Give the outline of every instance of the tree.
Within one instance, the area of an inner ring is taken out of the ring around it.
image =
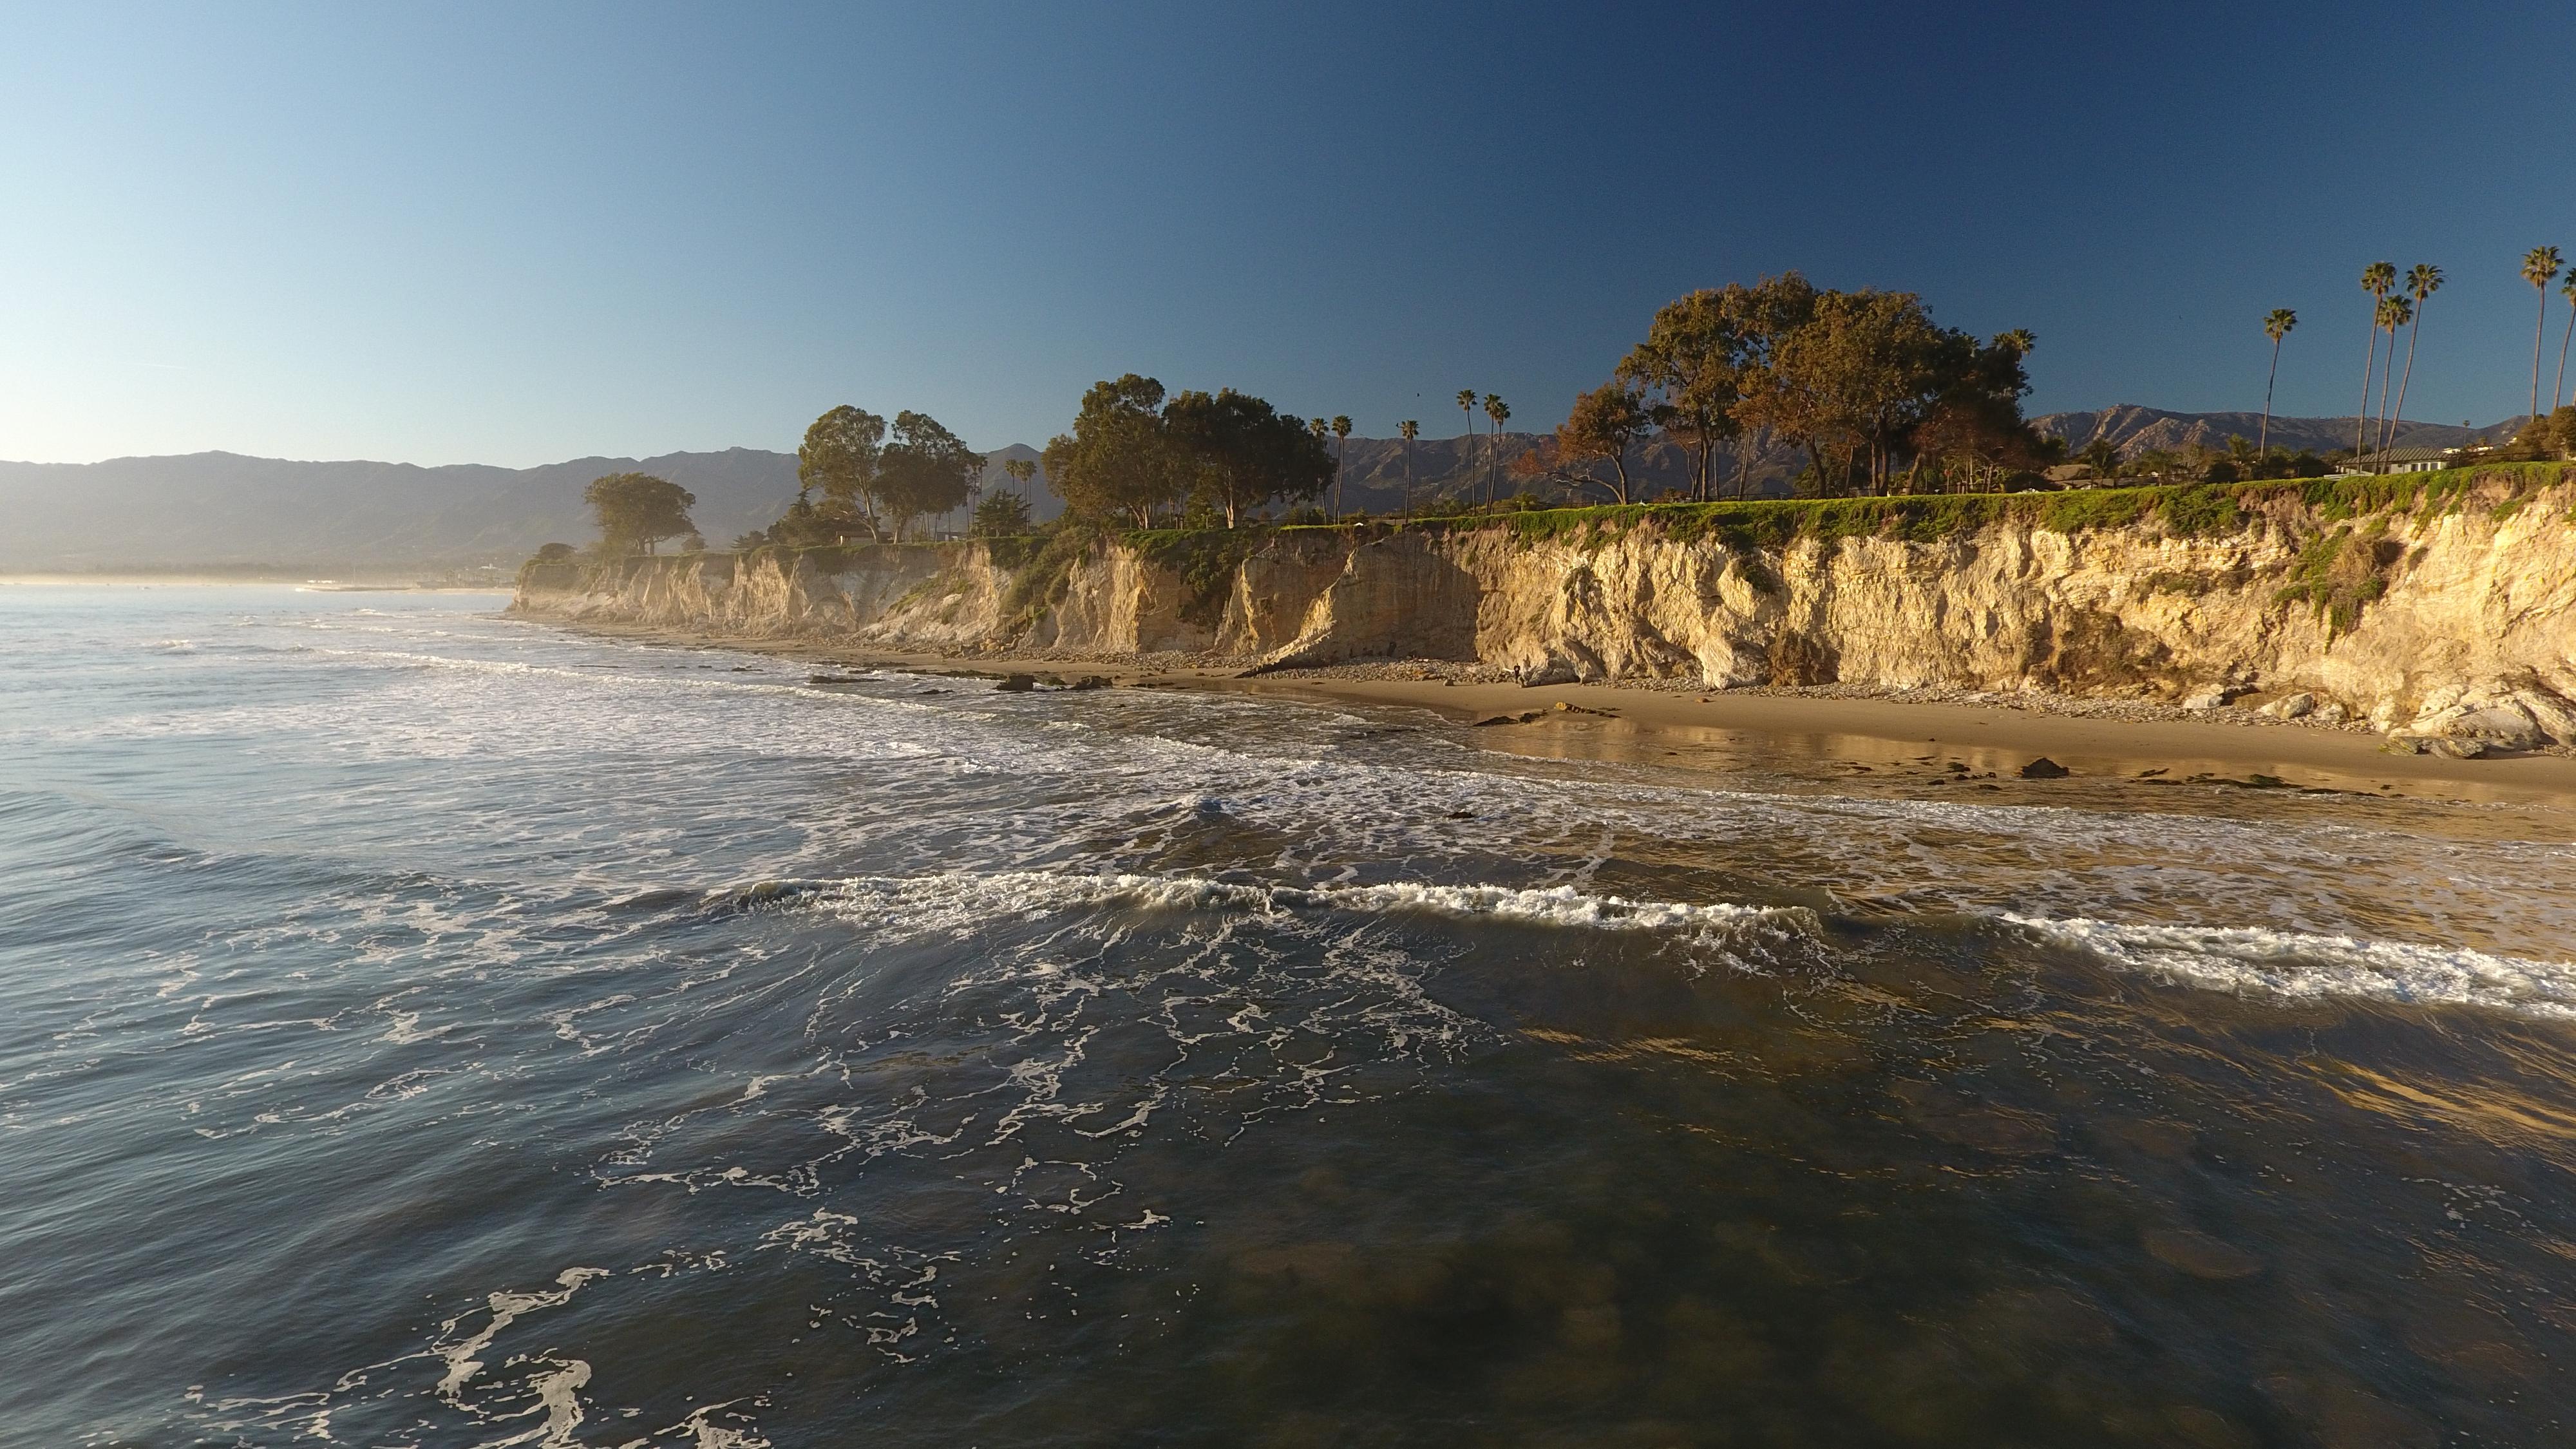
[[[1487,502],[1491,503],[1495,495],[1498,475],[1498,453],[1500,430],[1511,414],[1509,406],[1498,394],[1488,393],[1483,400],[1483,410],[1493,425],[1488,435]]]
[[[2562,295],[2569,301],[2569,319],[2562,332],[2562,350],[2553,391],[2553,417],[2560,406],[2564,393],[2564,379],[2569,337],[2576,332],[2576,268],[2571,268],[2561,288]]]
[[[1964,378],[1971,378],[1986,361],[1972,337],[1936,326],[1914,294],[1865,291],[1813,293],[1811,317],[1778,339],[1768,360],[1752,373],[1739,420],[1768,427],[1805,449],[1820,489],[1856,487],[1855,476],[1865,464],[1866,487],[1884,489],[1896,458]],[[2018,377],[2019,353],[2011,353],[2011,371]]]
[[[1419,421],[1407,419],[1399,423],[1399,431],[1403,447],[1404,507],[1409,514],[1413,506],[1411,467],[1411,447],[1419,432]]]
[[[1017,484],[1024,506],[1027,498],[1027,485],[1037,472],[1037,462],[1031,459],[1015,458],[1004,461],[1003,470]]]
[[[1011,492],[995,491],[985,496],[973,511],[971,531],[977,537],[1013,537],[1026,534],[1029,530],[1029,507],[1024,497]]]
[[[1346,415],[1336,415],[1331,421],[1332,430],[1337,442],[1335,453],[1335,472],[1332,503],[1333,510],[1338,516],[1343,506],[1342,497],[1343,477],[1346,464],[1347,440],[1354,429],[1352,419]]]
[[[765,530],[753,529],[737,535],[731,546],[733,551],[737,553],[749,552],[767,546],[771,540]]]
[[[1811,320],[1817,291],[1795,270],[1774,277],[1766,276],[1751,288],[1739,289],[1731,285],[1724,293],[1727,308],[1737,311],[1743,351],[1737,384],[1740,400],[1729,410],[1739,442],[1736,492],[1739,497],[1749,492],[1751,467],[1762,443],[1775,431],[1758,416],[1760,409],[1750,405],[1750,398],[1768,376],[1780,342]]]
[[[2381,261],[2365,267],[2360,277],[2360,285],[2373,299],[2373,320],[2366,357],[2365,376],[2359,412],[2356,418],[2356,437],[2353,451],[2356,463],[2363,451],[2368,414],[2371,382],[2376,368],[2376,346],[2379,332],[2378,303],[2385,298],[2395,283],[2395,270],[2392,263]]]
[[[2261,426],[2258,431],[2257,453],[2266,452],[2268,445],[2268,420],[2271,409],[2281,343],[2288,333],[2294,329],[2297,321],[2295,311],[2277,307],[2265,316],[2263,331],[2273,344],[2271,367],[2267,377],[2266,399]]]
[[[1214,394],[1189,390],[1174,397],[1162,412],[1168,447],[1192,480],[1192,496],[1223,516],[1229,529],[1239,526],[1248,513],[1278,500],[1313,500],[1335,481],[1336,463],[1324,441],[1331,427],[1321,419],[1303,425],[1295,417],[1278,413],[1267,400],[1226,389]]]
[[[1456,400],[1466,417],[1467,429],[1461,455],[1461,466],[1472,471],[1474,464],[1473,452],[1475,409],[1478,394],[1472,389],[1462,389],[1456,396]],[[1469,472],[1469,476],[1472,484],[1473,472]]]
[[[600,476],[587,486],[583,495],[601,530],[603,553],[614,557],[639,546],[649,555],[659,539],[693,535],[697,532],[686,511],[697,501],[691,492],[657,476],[640,473],[623,473]]]
[[[1927,414],[1907,430],[1902,443],[1914,451],[1906,491],[1915,492],[1922,464],[1927,458],[1958,459],[1973,486],[1981,469],[1997,482],[2004,469],[2034,469],[2048,466],[2057,457],[2023,419],[2019,405],[2031,388],[2023,362],[2036,345],[2036,337],[2027,329],[2011,329],[1978,347],[1965,334],[1945,332],[1935,352],[1937,394]]]
[[[2381,372],[2379,422],[2374,438],[2374,472],[2379,467],[2385,451],[2384,441],[2388,426],[2387,411],[2396,358],[2396,332],[2412,318],[2412,304],[2401,294],[2381,298],[2375,309],[2376,324],[2388,333],[2390,344],[2387,364]]]
[[[912,519],[945,514],[965,504],[985,465],[985,457],[966,448],[962,441],[929,415],[906,410],[896,417],[872,489],[899,542]]]
[[[2110,438],[2097,436],[2078,452],[2077,458],[2090,467],[2098,479],[2109,479],[2116,473],[2120,457],[2119,447]]]
[[[2522,261],[2521,276],[2534,287],[2539,298],[2539,310],[2535,331],[2535,344],[2532,369],[2531,416],[2539,417],[2537,385],[2542,341],[2545,330],[2547,284],[2557,276],[2563,261],[2560,251],[2554,246],[2542,246],[2529,251]]]
[[[1166,393],[1159,381],[1132,373],[1115,380],[1097,382],[1086,392],[1072,432],[1052,439],[1043,451],[1043,467],[1052,490],[1078,515],[1095,519],[1125,515],[1139,527],[1151,527],[1156,510],[1180,499],[1190,480],[1186,469],[1165,439],[1160,412]]]
[[[2411,382],[2411,373],[2423,305],[2445,280],[2439,267],[2428,264],[2417,264],[2409,269],[2404,284],[2406,294],[2414,300],[2409,317],[2407,359],[2399,387],[2397,404],[2391,421],[2383,431],[2380,448],[2384,454],[2395,438],[2394,428],[2402,426],[2405,401]]]
[[[799,499],[803,500],[811,490],[820,490],[827,500],[827,514],[863,524],[872,540],[880,536],[874,490],[886,428],[886,419],[852,406],[843,404],[824,413],[808,428],[798,454]]]
[[[1706,502],[1712,494],[1711,461],[1716,446],[1744,431],[1732,412],[1743,397],[1744,375],[1755,350],[1756,294],[1737,283],[1722,290],[1698,289],[1658,309],[1645,339],[1619,364],[1616,376],[1654,391],[1663,431],[1691,451],[1693,497]]]
[[[1574,488],[1599,488],[1620,505],[1632,502],[1632,485],[1627,463],[1628,453],[1655,430],[1654,409],[1638,384],[1618,377],[1577,397],[1565,422],[1556,429],[1548,446],[1515,460],[1514,471],[1529,476],[1545,477]],[[1613,476],[1605,480],[1590,470],[1591,463],[1609,462]]]

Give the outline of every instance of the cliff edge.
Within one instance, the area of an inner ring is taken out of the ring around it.
[[[1061,532],[1050,539],[759,551],[528,565],[511,612],[525,617],[656,626],[748,640],[802,638],[957,654],[1102,658],[1179,650],[1262,671],[1384,659],[1471,660],[1536,683],[1678,677],[1714,688],[1835,683],[1893,690],[1921,686],[2147,699],[2207,708],[2250,693],[2273,696],[2273,713],[2365,721],[2402,739],[2523,749],[2576,741],[2576,480],[2557,465],[2516,465],[2426,475],[2162,489],[1572,509],[1475,519],[1190,534]]]

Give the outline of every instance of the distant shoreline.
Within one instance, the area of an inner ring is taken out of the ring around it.
[[[294,577],[251,577],[178,571],[169,573],[70,574],[33,572],[20,574],[0,573],[0,586],[55,587],[231,587],[285,589],[307,592],[365,592],[509,594],[513,586],[508,580],[487,584],[439,584],[347,582]]]

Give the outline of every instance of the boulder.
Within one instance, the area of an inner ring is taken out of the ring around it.
[[[2319,705],[2316,696],[2307,692],[2297,692],[2284,696],[2261,707],[2260,713],[2278,719],[2298,719],[2314,713]]]
[[[2044,756],[2027,763],[2018,770],[2019,777],[2027,779],[2049,779],[2064,778],[2071,773],[2067,768]]]
[[[1033,691],[1038,683],[1033,675],[1024,673],[1008,674],[994,686],[998,691],[1019,692]]]
[[[2180,704],[2187,710],[2201,711],[2214,710],[2227,704],[2231,693],[2223,687],[2211,687],[2186,696]]]
[[[2571,708],[2566,701],[2546,689],[2535,686],[2515,691],[2511,699],[2555,745],[2576,745],[2576,708]]]

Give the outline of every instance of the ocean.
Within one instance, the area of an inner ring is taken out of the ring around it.
[[[2092,777],[1931,791],[1794,742],[1708,767],[1502,754],[1430,714],[1173,690],[995,692],[988,681],[885,672],[817,686],[806,663],[596,638],[498,617],[504,597],[236,588],[0,587],[0,1444],[159,1445],[2542,1445],[2576,1440],[2576,804],[2454,803]]]

